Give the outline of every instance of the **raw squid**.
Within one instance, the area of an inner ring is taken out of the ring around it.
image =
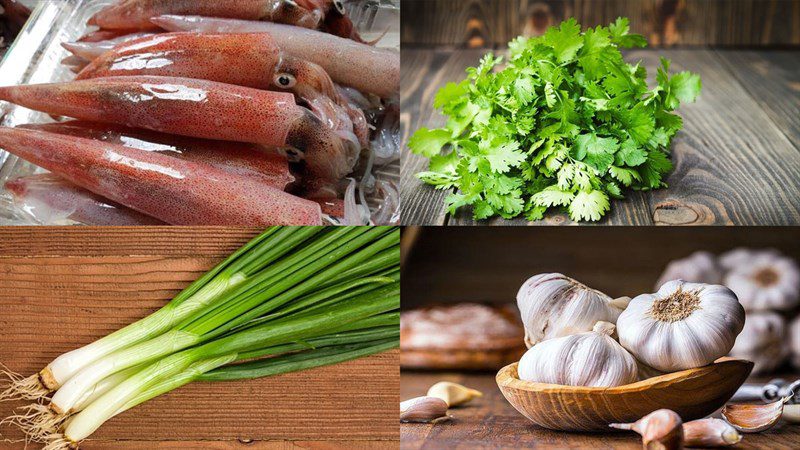
[[[250,178],[232,175],[207,164],[191,162],[156,153],[93,140],[35,130],[0,127],[0,147],[103,197],[171,224],[190,225],[320,225],[322,221],[320,206],[314,202],[296,197]]]
[[[329,33],[342,37],[349,38],[358,42],[365,43],[360,36],[351,20],[347,15],[343,1],[339,0],[296,0],[299,5],[309,10],[313,10],[320,11],[324,20],[321,29]]]
[[[135,129],[114,125],[79,121],[55,122],[54,123],[21,125],[20,128],[31,129],[97,140],[143,150],[156,152],[190,161],[208,164],[231,174],[250,177],[268,184],[282,191],[295,180],[290,171],[287,157],[274,149],[266,149],[254,144],[200,139],[167,134],[141,129]]]
[[[164,224],[164,222],[107,200],[89,191],[75,185],[54,174],[47,173],[17,178],[6,183],[5,188],[13,194],[15,205],[38,223],[45,225],[60,225],[68,221],[76,222],[87,225],[106,226],[131,226]]]
[[[77,42],[97,42],[104,41],[116,38],[122,36],[136,33],[140,30],[123,29],[107,30],[103,30],[101,29],[89,32],[88,32],[79,38]]]
[[[267,22],[225,19],[195,16],[161,16],[152,19],[153,23],[169,31],[191,31],[219,33],[266,32],[271,34],[279,47],[289,54],[320,65],[334,81],[384,98],[398,97],[400,76],[400,52],[371,46],[317,31]]]
[[[339,93],[328,75],[319,65],[283,54],[269,33],[224,34],[180,33],[166,33],[136,39],[120,44],[95,59],[78,75],[77,79],[85,79],[115,76],[154,75],[184,77],[216,81],[249,87],[282,91],[291,91],[304,100],[315,113],[344,139],[357,140],[362,147],[368,145],[368,126],[361,110],[352,106]]]
[[[306,28],[318,28],[323,18],[322,11],[305,9],[293,0],[123,0],[106,7],[94,15],[89,21],[88,25],[96,25],[104,29],[132,28],[143,29],[153,29],[153,24],[148,20],[152,17],[164,14],[194,14],[206,16],[270,21],[289,24]]]
[[[307,195],[311,197],[331,197],[336,183],[351,171],[359,154],[359,146],[349,145],[327,127],[309,110],[296,105],[292,94],[272,92],[203,80],[153,76],[117,77],[61,83],[0,87],[0,99],[44,112],[98,122],[119,124],[186,136],[252,143],[276,147],[290,146],[304,152]]]

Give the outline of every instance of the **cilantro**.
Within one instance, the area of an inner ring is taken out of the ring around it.
[[[433,105],[449,117],[446,126],[440,129],[421,128],[410,138],[409,147],[413,152],[430,159],[429,170],[416,174],[422,181],[439,189],[455,190],[444,201],[451,212],[470,205],[476,220],[497,216],[511,218],[523,215],[529,220],[541,220],[549,208],[565,208],[575,221],[598,221],[610,210],[610,198],[621,199],[626,189],[647,190],[665,187],[664,178],[672,168],[669,153],[670,142],[683,125],[680,117],[672,112],[683,103],[695,101],[701,89],[700,77],[687,71],[669,75],[669,61],[662,58],[653,88],[649,88],[645,68],[625,62],[619,48],[647,46],[643,36],[630,33],[628,19],[620,18],[607,27],[598,27],[581,32],[580,26],[573,18],[549,29],[543,36],[532,38],[519,37],[510,42],[508,60],[487,53],[476,67],[467,69],[468,78],[458,83],[447,83],[435,96]]]

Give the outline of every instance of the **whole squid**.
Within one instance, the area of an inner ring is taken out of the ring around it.
[[[351,105],[341,96],[328,75],[319,65],[284,54],[269,33],[219,34],[187,33],[166,33],[138,38],[120,44],[95,59],[79,73],[77,79],[85,79],[118,76],[150,75],[184,77],[215,81],[253,88],[292,92],[304,101],[317,115],[343,138],[356,141],[362,146],[368,146],[369,128],[361,110]]]
[[[163,222],[126,207],[107,200],[52,173],[46,173],[22,177],[6,182],[4,187],[13,195],[15,204],[36,222],[46,225],[60,225],[68,221],[76,222],[87,225],[104,226],[132,226],[165,224]]]
[[[270,33],[277,44],[283,51],[291,55],[320,65],[335,82],[384,98],[392,98],[399,95],[400,72],[400,55],[397,51],[371,46],[317,31],[267,22],[213,18],[209,17],[168,15],[153,18],[152,22],[169,31],[193,31],[209,33],[226,33],[265,32]]]
[[[281,190],[285,190],[296,179],[290,171],[287,156],[274,149],[265,149],[257,145],[237,142],[200,139],[162,133],[141,129],[135,129],[122,126],[73,120],[74,121],[20,125],[19,128],[31,129],[97,140],[147,151],[151,151],[195,162],[205,163],[232,174],[249,177],[261,181]]]
[[[353,169],[359,154],[359,148],[343,140],[325,125],[309,110],[295,104],[293,94],[267,91],[204,80],[154,76],[131,77],[115,77],[59,83],[0,87],[0,99],[43,112],[97,122],[112,123],[193,137],[251,143],[274,147],[293,147],[304,153],[306,195],[310,197],[335,197],[335,184]]]
[[[104,8],[93,16],[87,23],[105,29],[129,28],[152,29],[154,25],[148,20],[152,17],[165,14],[195,14],[205,16],[269,21],[316,29],[322,24],[323,11],[315,9],[306,9],[293,0],[121,0]]]
[[[84,138],[27,129],[0,127],[0,148],[61,176],[68,181],[103,197],[170,224],[191,225],[319,225],[323,222],[320,206],[314,202],[296,197],[251,178],[233,175],[206,164],[192,162],[156,153]]]

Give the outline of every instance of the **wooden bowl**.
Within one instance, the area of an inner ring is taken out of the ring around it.
[[[611,388],[566,386],[524,381],[518,378],[517,363],[510,364],[499,371],[495,379],[501,391],[512,406],[535,424],[549,429],[568,431],[611,431],[608,423],[628,423],[633,422],[657,409],[668,408],[679,414],[685,422],[705,417],[723,406],[744,382],[753,368],[753,362],[725,357],[708,366],[667,374],[630,384]]]

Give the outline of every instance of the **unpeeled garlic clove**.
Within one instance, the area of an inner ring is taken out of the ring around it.
[[[722,411],[723,418],[729,422],[736,429],[744,433],[756,433],[770,428],[778,422],[783,412],[784,404],[790,397],[785,398],[768,404],[729,404],[724,407]]]
[[[734,427],[723,420],[714,418],[707,418],[693,421],[683,424],[684,441],[684,445],[688,447],[721,447],[734,445],[741,441],[742,437]]]
[[[790,423],[795,424],[800,424],[800,404],[792,404],[788,405],[784,405],[782,416],[783,419]]]
[[[670,450],[683,448],[684,435],[682,425],[682,421],[679,415],[673,411],[666,409],[659,409],[645,416],[634,423],[620,424],[622,423],[613,423],[608,426],[619,429],[635,431],[642,436],[643,447],[647,449],[657,449]]]
[[[448,408],[447,402],[437,397],[424,396],[410,399],[400,403],[400,422],[414,422],[429,423],[447,417],[446,413]]]
[[[445,401],[449,407],[452,407],[464,404],[474,399],[483,395],[480,391],[472,389],[456,383],[445,381],[434,384],[428,391],[426,396],[439,398]]]

